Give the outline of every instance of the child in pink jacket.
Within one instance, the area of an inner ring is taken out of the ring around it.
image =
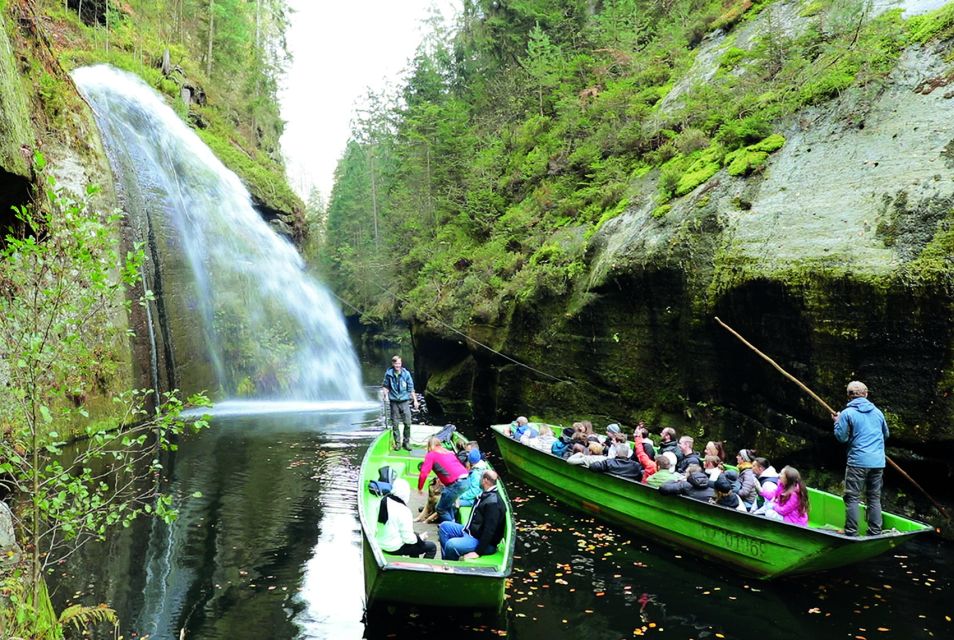
[[[766,517],[806,527],[808,523],[809,502],[807,489],[801,479],[799,472],[794,467],[786,466],[780,471],[778,487],[761,492],[762,496],[773,503],[772,509],[765,512]]]

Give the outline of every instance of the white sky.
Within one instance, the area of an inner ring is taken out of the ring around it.
[[[423,38],[422,23],[432,6],[441,8],[445,16],[450,16],[456,4],[455,0],[289,0],[294,11],[288,35],[288,45],[293,58],[280,93],[281,112],[286,124],[281,146],[286,158],[290,185],[305,199],[312,185],[317,186],[326,200],[330,196],[334,170],[348,139],[355,100],[366,94],[369,87],[378,90],[385,86],[386,79],[397,80]]]

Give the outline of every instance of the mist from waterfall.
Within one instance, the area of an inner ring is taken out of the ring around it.
[[[135,76],[104,64],[75,70],[72,78],[93,108],[123,194],[124,205],[155,260],[154,271],[162,274],[163,321],[174,324],[169,340],[175,366],[204,373],[190,377],[191,386],[204,387],[219,395],[275,399],[334,400],[364,400],[359,366],[340,310],[327,290],[305,272],[303,260],[291,243],[276,233],[255,210],[248,190],[167,104],[160,95]]]

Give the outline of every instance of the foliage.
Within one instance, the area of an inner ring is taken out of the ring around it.
[[[754,175],[785,139],[774,133],[781,119],[850,90],[859,93],[858,108],[879,91],[908,40],[899,10],[872,17],[870,3],[854,0],[815,3],[798,25],[779,25],[774,16],[763,16],[771,1],[675,0],[609,0],[600,3],[523,0],[503,3],[486,0],[467,0],[453,29],[437,24],[417,53],[402,88],[377,100],[374,119],[356,119],[351,144],[338,165],[334,190],[327,206],[326,268],[333,285],[370,320],[427,308],[429,316],[454,324],[504,321],[517,304],[534,302],[584,286],[589,241],[607,221],[621,214],[657,181],[654,217],[665,217],[671,200],[688,194],[722,170],[737,176]],[[689,79],[700,40],[716,27],[728,30],[714,75],[692,83]],[[758,16],[761,23],[742,46],[731,29]]]
[[[908,29],[912,40],[923,43],[933,39],[948,40],[954,37],[954,4],[948,3],[943,6],[931,12],[915,17],[910,20]]]
[[[733,176],[748,175],[763,165],[769,154],[781,148],[785,142],[785,138],[779,134],[773,134],[762,141],[739,149],[726,155],[723,162],[728,167],[727,172]]]
[[[178,436],[207,425],[203,419],[187,423],[178,418],[185,405],[173,393],[165,394],[153,411],[146,408],[156,396],[150,390],[126,391],[113,399],[122,418],[108,431],[89,423],[84,441],[65,454],[59,431],[67,424],[88,419],[85,402],[93,387],[110,378],[112,343],[128,337],[109,321],[125,308],[125,292],[138,281],[144,253],[138,248],[121,256],[113,244],[113,227],[120,221],[117,215],[100,215],[88,206],[94,187],[77,199],[61,190],[48,177],[44,208],[23,207],[17,210],[18,231],[7,234],[0,256],[0,359],[6,391],[0,398],[0,484],[14,493],[18,526],[31,553],[28,575],[31,596],[22,600],[25,607],[39,606],[43,572],[90,539],[103,539],[109,527],[129,524],[143,512],[172,520],[171,497],[158,494],[161,452],[174,446]],[[73,619],[105,614],[75,611]],[[37,172],[46,168],[42,156],[35,157]],[[207,404],[203,396],[194,396],[189,404]]]
[[[107,63],[137,75],[169,99],[183,118],[197,127],[199,133],[228,167],[237,173],[258,201],[278,211],[302,213],[303,204],[286,183],[279,142],[283,129],[277,98],[278,84],[289,58],[285,41],[289,12],[286,0],[132,0],[122,3],[112,3],[108,27],[103,20],[105,3],[100,0],[87,0],[80,16],[81,3],[43,0],[42,6],[58,32],[57,55],[65,69],[96,63]],[[66,90],[49,84],[63,81],[44,71],[35,70],[41,80],[40,97],[44,110],[56,116],[65,110],[57,103]],[[169,54],[171,72],[162,71],[161,62],[165,51]],[[188,105],[180,99],[183,88],[194,94]],[[54,131],[62,130],[65,122],[51,120]]]

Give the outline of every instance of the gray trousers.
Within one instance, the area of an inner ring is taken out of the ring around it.
[[[395,447],[399,447],[403,444],[410,447],[410,427],[412,419],[411,417],[410,400],[400,401],[389,400],[392,423],[393,437]],[[404,425],[404,436],[403,441],[401,435],[401,425],[402,421]]]
[[[858,534],[858,527],[859,505],[862,489],[865,493],[867,535],[880,535],[882,528],[881,494],[883,485],[883,468],[866,468],[847,466],[845,474],[845,488],[844,501],[846,510],[845,525],[845,534],[853,536]]]

